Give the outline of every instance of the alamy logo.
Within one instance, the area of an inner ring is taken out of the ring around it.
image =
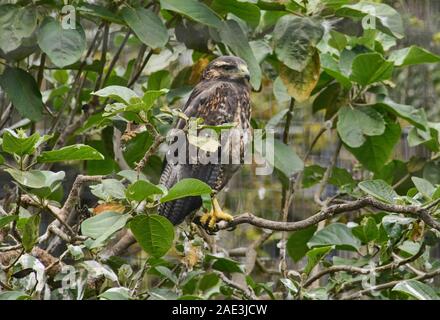
[[[274,155],[274,131],[269,129],[264,130],[260,129],[241,129],[235,128],[223,129],[219,132],[210,128],[206,128],[198,130],[196,126],[190,125],[187,131],[178,129],[174,129],[169,132],[167,138],[169,145],[166,155],[167,162],[173,164],[200,164],[204,165],[211,164],[239,165],[241,164],[256,165],[256,175],[269,175],[273,173]]]
[[[61,24],[62,28],[67,30],[70,29],[76,29],[76,11],[74,6],[72,5],[64,5],[61,11],[62,15]]]

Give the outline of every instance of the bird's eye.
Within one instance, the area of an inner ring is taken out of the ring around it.
[[[224,65],[221,67],[225,70],[233,70],[234,68],[234,66],[232,65]]]

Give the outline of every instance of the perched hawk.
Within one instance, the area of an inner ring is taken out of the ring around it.
[[[228,123],[235,123],[237,129],[249,129],[251,112],[250,101],[250,86],[249,81],[250,75],[246,63],[242,59],[231,56],[222,56],[210,62],[203,72],[200,81],[193,90],[183,110],[184,114],[189,118],[203,118],[206,125],[218,125]],[[165,163],[163,171],[159,182],[169,189],[183,178],[195,178],[205,182],[217,193],[225,186],[240,166],[236,164],[203,164],[199,163],[187,164],[179,164]],[[188,197],[161,204],[158,210],[159,214],[163,215],[176,225],[182,222],[185,217],[201,207],[202,203],[201,197]],[[199,221],[207,228],[213,230],[218,220],[232,220],[232,216],[223,212],[214,196],[212,203],[212,211],[204,214]],[[184,129],[187,121],[179,119],[175,125],[175,129]]]

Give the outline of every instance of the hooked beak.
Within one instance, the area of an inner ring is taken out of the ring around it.
[[[239,66],[240,75],[249,81],[250,79],[250,73],[248,67],[245,65],[243,64]]]

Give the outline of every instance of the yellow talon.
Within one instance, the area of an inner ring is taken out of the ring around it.
[[[214,231],[217,223],[222,220],[227,221],[231,221],[233,220],[233,216],[224,212],[221,208],[216,198],[213,198],[212,203],[212,210],[208,213],[203,214],[201,218],[200,217],[200,221],[202,225],[207,227],[209,230]]]

